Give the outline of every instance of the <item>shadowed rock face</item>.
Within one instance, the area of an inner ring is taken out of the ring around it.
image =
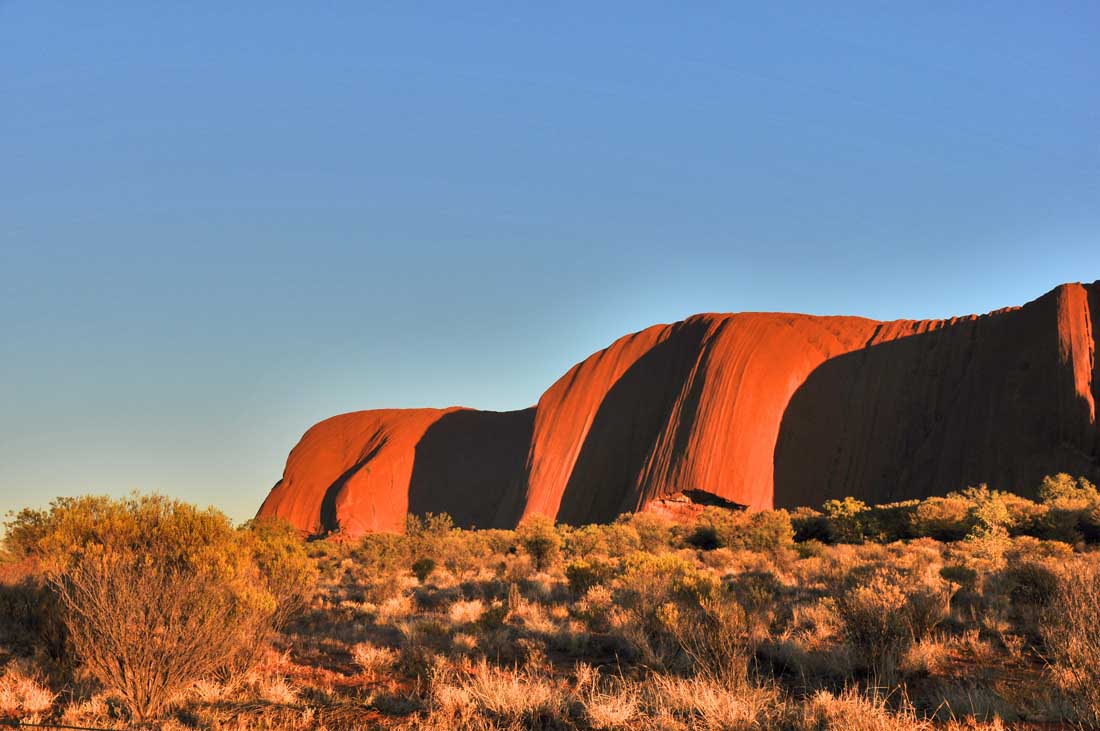
[[[873,502],[925,497],[983,482],[995,488],[1031,494],[1043,475],[1059,471],[1100,477],[1100,357],[1100,283],[1064,285],[1023,307],[948,320],[880,322],[856,317],[824,317],[775,313],[705,314],[628,335],[578,364],[548,389],[534,408],[511,412],[485,412],[459,408],[362,411],[334,417],[312,427],[290,454],[283,479],[273,488],[258,514],[283,517],[309,533],[401,530],[406,513],[448,512],[460,526],[511,527],[527,514],[542,514],[570,523],[600,522],[678,494],[707,493],[754,509],[807,505],[849,495]]]

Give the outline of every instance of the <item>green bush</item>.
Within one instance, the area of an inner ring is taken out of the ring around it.
[[[868,536],[868,506],[860,500],[851,497],[847,497],[842,500],[829,500],[824,503],[822,509],[828,521],[830,535],[832,542],[861,544]]]
[[[790,516],[785,510],[750,512],[707,506],[683,541],[686,545],[703,550],[713,550],[719,548],[728,548],[732,550],[748,550],[762,552],[773,552],[793,545],[795,535]]]
[[[414,575],[420,583],[424,583],[436,568],[436,561],[431,558],[425,557],[417,560],[412,564],[411,569]]]
[[[530,516],[521,523],[516,532],[518,540],[534,563],[536,570],[546,570],[559,560],[562,541],[561,537],[556,531],[552,520],[543,516]]]
[[[963,539],[970,530],[969,516],[971,505],[967,500],[957,496],[935,497],[924,500],[915,509],[912,515],[911,531],[915,536],[928,537],[942,541],[954,541]]]
[[[605,584],[614,576],[615,568],[611,562],[598,557],[594,557],[588,560],[577,559],[567,564],[565,571],[570,590],[574,597],[582,597],[588,590],[594,586]]]
[[[264,518],[247,522],[241,530],[243,541],[262,576],[267,589],[274,599],[277,606],[271,620],[273,629],[281,629],[290,618],[304,610],[313,595],[318,575],[315,561],[308,554],[305,543],[297,530],[287,522],[272,518]]]
[[[1055,475],[1044,477],[1038,491],[1039,498],[1042,503],[1048,505],[1054,505],[1062,501],[1100,502],[1100,493],[1090,481],[1083,477],[1074,478],[1065,473],[1059,473]]]
[[[616,522],[628,526],[633,529],[639,540],[639,549],[655,553],[668,549],[671,541],[671,525],[669,521],[659,516],[644,512],[622,515]],[[622,556],[629,552],[627,549],[616,555]]]

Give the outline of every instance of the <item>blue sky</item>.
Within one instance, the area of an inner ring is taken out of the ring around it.
[[[309,424],[335,413],[373,407],[463,404],[499,410],[527,406],[572,364],[625,333],[700,311],[782,310],[888,318],[949,316],[1026,302],[1062,282],[1100,278],[1100,4],[1080,3],[532,3],[63,3],[9,0],[0,9],[0,510],[43,504],[56,495],[158,490],[248,518],[281,473],[286,454]]]

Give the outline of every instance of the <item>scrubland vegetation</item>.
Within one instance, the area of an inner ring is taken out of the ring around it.
[[[691,523],[671,523],[649,513],[624,516],[612,525],[568,527],[533,518],[514,530],[455,530],[446,516],[411,518],[405,535],[371,535],[357,541],[303,540],[285,525],[253,522],[236,528],[221,514],[158,497],[64,499],[45,511],[22,511],[9,519],[0,578],[0,718],[111,728],[222,729],[862,729],[1001,728],[1025,724],[1100,725],[1100,502],[1089,482],[1060,475],[1044,480],[1038,502],[977,487],[942,498],[873,507],[848,499],[810,510],[743,513],[709,506]]]

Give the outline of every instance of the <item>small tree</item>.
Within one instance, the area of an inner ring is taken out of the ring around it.
[[[531,516],[524,520],[517,530],[517,536],[524,549],[531,557],[535,565],[536,570],[545,570],[554,564],[559,558],[562,540],[555,528],[552,520],[543,516]]]

